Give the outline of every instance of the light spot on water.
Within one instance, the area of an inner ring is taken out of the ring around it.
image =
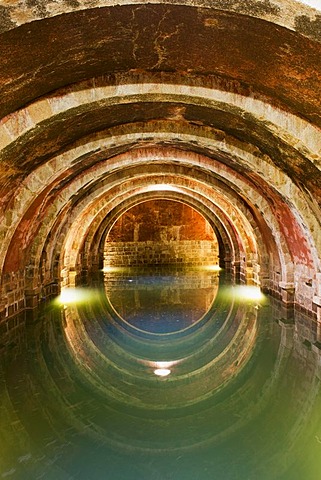
[[[226,289],[225,292],[226,298],[230,297],[238,301],[245,302],[257,302],[262,303],[266,298],[259,287],[251,285],[236,285]]]
[[[96,293],[88,289],[80,288],[63,288],[60,294],[57,298],[55,302],[60,305],[65,305],[79,304],[88,302],[92,301],[96,297]]]
[[[163,368],[159,368],[161,369],[155,369],[154,371],[155,375],[163,377],[168,376],[171,372],[171,370],[169,369]]]

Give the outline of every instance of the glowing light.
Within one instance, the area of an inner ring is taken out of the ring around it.
[[[208,265],[210,266],[206,266],[205,269],[205,270],[214,271],[220,271],[222,270],[220,266],[218,265]]]
[[[157,361],[141,360],[141,363],[145,364],[146,366],[154,368],[153,369],[153,373],[158,376],[165,377],[171,374],[171,367],[179,363],[182,360],[168,361]]]
[[[154,372],[155,375],[163,377],[168,376],[171,372],[171,370],[170,369],[162,368],[158,368],[160,369],[155,369]]]
[[[102,270],[102,272],[106,273],[117,272],[121,271],[122,269],[121,267],[107,266],[105,266]]]
[[[154,366],[158,369],[167,369],[172,366],[179,362],[176,361],[156,361],[158,362],[154,362]]]
[[[238,299],[242,300],[242,299],[246,300],[250,300],[259,301],[264,299],[265,298],[261,291],[259,287],[255,286],[239,286],[234,288],[234,290]]]
[[[65,305],[76,304],[89,301],[93,296],[92,292],[89,290],[84,289],[80,288],[66,288],[62,289],[61,294],[57,297],[56,302],[61,305]]]
[[[169,375],[171,372],[170,367],[176,364],[178,362],[176,361],[156,361],[158,362],[153,362],[154,366],[157,367],[154,371],[154,374],[158,376],[164,377]]]

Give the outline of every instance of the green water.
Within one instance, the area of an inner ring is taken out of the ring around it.
[[[319,480],[321,476],[321,429],[320,356],[314,345],[316,338],[316,323],[301,313],[286,310],[280,303],[268,297],[261,299],[246,299],[245,291],[228,284],[217,273],[194,271],[186,273],[179,272],[109,273],[102,283],[79,289],[80,295],[69,301],[46,303],[39,311],[17,316],[1,327],[0,472],[0,478],[27,480],[45,479],[114,480],[275,480]],[[157,370],[166,371],[166,376],[157,375]]]

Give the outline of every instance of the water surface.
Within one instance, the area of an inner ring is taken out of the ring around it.
[[[78,290],[79,296],[58,306],[56,302],[44,305],[42,309],[11,319],[1,330],[0,478],[24,480],[49,479],[174,480],[275,480],[318,480],[321,464],[320,354],[314,344],[317,340],[315,323],[301,313],[288,311],[272,298],[245,299],[245,291],[225,283],[222,274],[193,271],[182,275],[171,272],[145,273],[125,272],[105,275],[104,283]],[[157,375],[156,370],[167,370],[166,376]]]

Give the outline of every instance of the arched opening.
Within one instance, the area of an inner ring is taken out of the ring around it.
[[[156,199],[142,202],[124,212],[116,221],[109,232],[105,243],[104,262],[104,267],[127,267],[176,266],[185,267],[190,266],[219,265],[218,241],[213,229],[208,221],[192,207],[181,202],[169,200]]]
[[[203,267],[219,270],[219,243],[214,231],[208,220],[195,209],[183,202],[167,199],[151,199],[137,204],[123,212],[114,223],[106,238],[104,253],[105,289],[108,300],[119,318],[134,328],[146,332],[158,334],[168,334],[183,330],[195,325],[207,313],[215,298],[218,288],[218,275],[207,271]]]
[[[321,157],[321,44],[319,12],[306,5],[319,6],[321,0],[217,0],[56,0],[4,1],[0,2],[1,57],[0,188],[0,323],[1,435],[0,476],[20,480],[43,478],[88,480],[115,479],[240,480],[316,480],[321,469]]]

